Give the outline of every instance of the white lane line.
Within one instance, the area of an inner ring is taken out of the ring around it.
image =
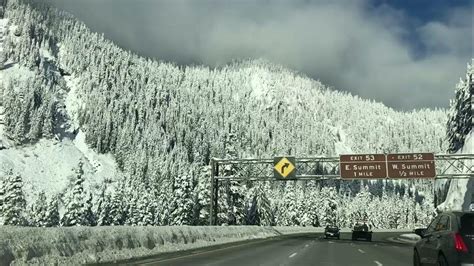
[[[327,243],[333,244],[335,242],[330,241]]]
[[[375,262],[377,266],[383,266],[383,264],[378,261],[373,261]]]
[[[305,248],[309,246],[309,244],[307,244],[306,243]]]
[[[361,253],[365,253],[366,252],[360,249],[357,250]]]
[[[297,255],[296,251],[295,253],[292,254],[288,257],[291,258]]]

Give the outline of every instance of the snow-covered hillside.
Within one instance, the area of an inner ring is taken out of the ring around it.
[[[7,59],[0,71],[0,92],[2,96],[0,102],[0,180],[5,182],[9,172],[22,175],[24,185],[23,189],[28,203],[33,203],[39,193],[43,192],[50,197],[64,193],[71,184],[71,178],[73,174],[73,169],[77,167],[79,160],[83,162],[86,182],[86,186],[97,192],[105,180],[110,181],[116,180],[118,174],[115,160],[111,154],[99,154],[90,149],[85,142],[84,132],[79,131],[73,135],[71,131],[78,127],[73,107],[78,100],[73,93],[67,94],[67,90],[72,91],[73,86],[63,87],[66,92],[60,91],[56,94],[57,105],[65,108],[58,108],[58,112],[66,111],[63,120],[52,133],[51,138],[43,138],[19,146],[11,136],[5,132],[6,116],[7,111],[4,100],[9,95],[5,90],[12,88],[21,102],[26,102],[27,92],[21,90],[22,86],[13,86],[20,83],[29,84],[38,77],[38,72],[19,63],[15,60]],[[7,49],[13,45],[18,45],[21,40],[14,32],[19,26],[10,22],[6,19],[0,19],[0,54],[4,53],[5,46],[4,41],[8,38],[10,42]],[[54,67],[52,63],[55,59],[47,49],[41,49],[39,55],[45,64],[49,62],[50,66],[54,71]],[[71,110],[72,115],[67,114]]]
[[[329,89],[319,82],[263,60],[249,60],[214,69],[200,66],[184,67],[143,58],[121,49],[68,14],[44,6],[36,1],[10,0],[7,12],[9,23],[5,44],[6,69],[2,70],[4,89],[4,131],[14,145],[0,151],[3,174],[13,167],[14,173],[7,180],[12,188],[20,187],[16,173],[23,177],[27,198],[35,198],[33,191],[47,190],[54,198],[58,192],[66,189],[62,199],[69,214],[78,216],[79,223],[106,225],[174,225],[207,223],[210,198],[208,163],[211,157],[229,158],[244,157],[270,158],[276,155],[315,156],[335,156],[342,153],[429,151],[442,154],[446,149],[445,132],[446,110],[415,110],[411,112],[398,112],[379,103]],[[404,227],[429,221],[432,209],[431,183],[422,181],[378,182],[306,182],[256,183],[232,182],[220,184],[219,224],[300,225],[322,225],[336,221],[345,226],[357,219],[371,218],[373,227]],[[114,187],[104,180],[124,175]],[[34,208],[40,209],[41,203],[30,201]],[[80,158],[85,159],[82,168],[77,166]],[[94,194],[92,211],[89,194]],[[68,175],[73,175],[71,184],[67,182]],[[72,225],[71,218],[62,225]],[[384,212],[391,205],[393,212]],[[74,206],[88,206],[74,210]]]
[[[84,147],[83,142],[77,145],[78,141],[73,141],[66,139],[60,142],[53,140],[48,140],[44,139],[32,145],[9,148],[0,152],[0,167],[2,176],[6,176],[6,171],[13,170],[14,173],[21,173],[23,179],[25,192],[27,196],[27,201],[32,202],[40,191],[44,191],[48,195],[52,195],[63,193],[70,183],[71,176],[73,176],[73,170],[81,159],[84,161],[84,169],[87,185],[95,188],[100,186],[105,179],[114,180],[116,176],[115,162],[111,155],[99,155],[92,152],[87,148],[83,151],[77,147]]]

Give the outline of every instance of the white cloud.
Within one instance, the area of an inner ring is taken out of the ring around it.
[[[444,20],[420,24],[412,23],[403,12],[384,5],[373,11],[367,11],[367,1],[298,1],[207,1],[97,0],[84,0],[79,4],[71,0],[56,0],[58,6],[70,10],[94,29],[103,32],[123,47],[134,50],[144,55],[181,63],[201,63],[212,66],[226,63],[236,59],[264,57],[274,62],[297,70],[337,88],[349,91],[366,98],[373,98],[393,107],[406,109],[437,106],[446,107],[453,96],[454,86],[459,77],[464,75],[466,64],[472,56],[472,10],[455,9],[447,11]],[[417,57],[409,39],[410,32],[414,33],[422,47],[426,47],[426,54]]]

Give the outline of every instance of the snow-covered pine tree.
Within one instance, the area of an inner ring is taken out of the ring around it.
[[[258,217],[258,225],[267,226],[275,225],[275,219],[273,211],[271,205],[271,203],[267,195],[270,188],[269,184],[267,182],[263,183],[259,182],[257,186],[256,193],[256,206]]]
[[[123,225],[125,221],[126,217],[125,210],[124,212],[125,206],[124,199],[124,189],[123,185],[119,185],[113,195],[111,199],[110,206],[110,213],[111,225]]]
[[[77,168],[74,171],[74,177],[72,186],[67,199],[66,200],[66,210],[64,215],[61,220],[61,224],[65,226],[85,226],[94,224],[94,220],[92,210],[92,198],[91,194],[87,194],[84,189],[84,178],[83,163],[84,162],[80,161]]]
[[[55,226],[59,226],[60,224],[60,218],[58,206],[58,196],[54,196],[49,199],[45,215],[45,220],[44,218],[45,223],[44,226],[50,227]]]
[[[320,196],[319,211],[319,215],[321,226],[331,225],[336,223],[336,217],[338,206],[338,204],[336,199],[337,195],[335,188],[330,186],[326,186],[321,189]]]
[[[372,197],[370,193],[368,191],[368,186],[362,186],[361,190],[357,193],[355,197],[351,203],[352,207],[351,209],[353,213],[352,212],[352,217],[351,219],[353,222],[358,221],[368,221],[369,218],[367,212],[367,206],[369,206],[369,202],[370,202]]]
[[[463,147],[465,138],[472,129],[473,119],[472,103],[474,98],[474,59],[468,66],[465,80],[460,80],[456,87],[455,99],[450,104],[451,108],[449,113],[449,117],[447,125],[447,137],[449,144],[448,152],[454,153]]]
[[[204,166],[202,167],[198,167],[198,183],[195,195],[196,199],[195,200],[195,209],[197,213],[198,217],[193,218],[198,221],[197,224],[200,225],[205,225],[209,224],[209,220],[210,200],[211,200],[210,191],[211,187],[210,166]]]
[[[139,193],[135,190],[130,196],[127,200],[126,208],[125,213],[126,211],[126,217],[124,223],[126,225],[133,225],[131,226],[138,225],[138,224],[140,220],[140,214],[138,209],[138,205],[139,197],[140,197]]]
[[[297,215],[297,210],[296,181],[286,181],[284,184],[284,190],[283,197],[278,208],[279,212],[277,218],[278,216],[278,225],[291,226],[298,225],[299,223]]]
[[[171,214],[172,219],[171,224],[174,225],[192,225],[193,223],[192,219],[193,199],[192,183],[189,175],[182,174],[175,179],[173,195],[174,199],[172,203],[173,208]]]
[[[154,223],[155,210],[153,205],[152,196],[150,195],[150,191],[142,188],[143,192],[141,194],[140,198],[139,198],[137,207],[139,212],[139,218],[138,225],[143,226],[153,225]]]
[[[232,180],[225,182],[220,182],[224,188],[225,193],[220,195],[220,197],[224,197],[227,202],[227,224],[231,225],[242,224],[244,223],[245,215],[245,193],[246,189],[244,184],[236,180]],[[237,152],[237,136],[233,133],[229,133],[224,143],[225,159],[236,159],[238,155]],[[230,176],[234,175],[235,171],[233,165],[228,164],[225,165],[224,174],[226,176]],[[232,131],[230,124],[229,125],[229,131]]]
[[[306,184],[307,187],[304,194],[304,209],[305,214],[304,221],[301,223],[306,226],[320,226],[320,223],[318,215],[318,211],[320,199],[320,188],[316,181],[308,181]]]
[[[5,187],[5,194],[3,202],[3,224],[6,225],[20,225],[18,226],[26,225],[26,219],[25,215],[26,207],[26,201],[24,195],[23,188],[23,184],[22,177],[18,174],[14,176],[11,170],[8,175],[7,181]]]
[[[466,144],[465,140],[470,135],[474,134],[472,127],[474,117],[473,112],[474,96],[474,58],[467,67],[466,79],[459,82],[456,87],[456,93],[455,100],[451,102],[451,107],[448,118],[447,129],[447,137],[449,144],[448,153],[472,153],[473,147]],[[446,187],[445,182],[438,182],[436,194],[436,203],[443,202],[436,207],[440,211],[469,209],[469,205],[474,199],[470,196],[474,194],[474,187],[469,180],[450,180],[448,191],[443,191]],[[464,193],[459,194],[459,188],[467,187]],[[465,170],[469,170],[469,162],[468,164]]]
[[[43,190],[38,195],[36,201],[33,205],[31,209],[30,220],[30,225],[32,225],[38,227],[45,227],[47,222],[47,212],[48,204],[46,196]]]
[[[111,216],[112,200],[110,194],[106,194],[106,188],[105,183],[102,188],[101,193],[97,202],[97,208],[96,213],[97,221],[97,225],[101,226],[105,226],[113,224],[112,223],[112,214]]]
[[[91,226],[95,226],[96,224],[96,217],[93,211],[93,197],[91,192],[90,191],[87,195],[87,199],[85,203],[84,214],[84,220],[83,225]]]

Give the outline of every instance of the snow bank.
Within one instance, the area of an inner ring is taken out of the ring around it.
[[[422,238],[421,237],[415,234],[409,233],[411,234],[401,234],[401,235],[397,237],[389,238],[389,240],[393,242],[405,244],[409,244],[413,245],[418,241]]]
[[[231,226],[177,226],[149,227],[114,226],[106,227],[71,227],[43,228],[0,226],[0,265],[47,264],[66,265],[90,263],[128,259],[129,258],[202,247],[207,246],[251,239],[260,239],[289,234],[320,232],[322,228],[288,227]]]
[[[412,233],[408,234],[403,234],[399,236],[399,239],[409,240],[416,241],[420,240],[421,238],[420,236]]]
[[[274,226],[276,227],[272,227],[281,234],[285,235],[289,234],[308,233],[320,233],[324,232],[324,228],[316,227],[309,227],[289,226]]]

